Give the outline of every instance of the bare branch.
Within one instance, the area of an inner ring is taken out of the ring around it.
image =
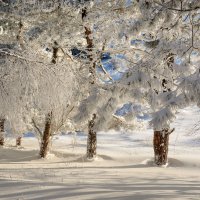
[[[34,126],[36,130],[37,130],[41,137],[42,137],[43,134],[39,127],[37,125],[34,119],[32,119],[32,123]]]

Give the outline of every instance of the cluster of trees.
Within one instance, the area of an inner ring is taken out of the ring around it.
[[[196,0],[96,0],[56,0],[52,1],[40,0],[25,1],[17,0],[1,0],[0,6],[0,132],[4,132],[4,123],[6,119],[14,133],[20,134],[26,131],[34,131],[40,139],[40,156],[45,158],[49,150],[50,141],[53,136],[61,131],[74,130],[84,130],[88,132],[87,151],[87,158],[91,159],[96,156],[97,136],[97,130],[109,130],[111,122],[123,123],[114,114],[119,107],[128,102],[137,103],[148,105],[152,118],[151,122],[154,132],[153,143],[155,155],[155,164],[164,166],[167,162],[169,135],[175,130],[169,126],[175,116],[177,110],[194,103],[200,106],[200,80],[199,57],[200,39],[199,35],[200,15],[200,2]],[[111,73],[102,59],[109,54],[109,61],[112,65],[115,73]],[[0,145],[2,145],[3,135],[1,134]]]

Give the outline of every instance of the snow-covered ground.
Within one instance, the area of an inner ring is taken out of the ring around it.
[[[6,147],[0,149],[0,200],[32,200],[52,200],[56,199],[69,200],[84,200],[88,199],[101,200],[161,200],[165,199],[172,200],[200,200],[200,130],[198,134],[198,129],[200,118],[200,109],[194,107],[190,107],[180,112],[172,126],[176,129],[172,134],[170,138],[169,159],[169,165],[166,167],[157,167],[152,164],[153,151],[152,144],[152,130],[150,129],[140,131],[126,132],[102,132],[98,133],[98,158],[94,161],[86,161],[84,156],[86,149],[86,136],[82,134],[60,136],[56,136],[53,141],[52,152],[47,159],[38,159],[38,142],[35,138],[29,137],[23,138],[23,147],[17,149],[14,145],[14,139],[6,139],[7,144]]]

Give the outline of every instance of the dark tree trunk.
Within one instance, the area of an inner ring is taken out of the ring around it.
[[[89,83],[91,88],[95,86],[96,80],[96,62],[93,56],[93,51],[94,45],[92,37],[92,31],[89,26],[84,26],[85,32],[85,37],[87,45],[87,52],[89,68],[90,77],[89,78]],[[96,157],[97,141],[97,135],[95,130],[94,129],[96,114],[93,114],[93,118],[88,122],[88,130],[87,149],[87,158],[90,159]],[[87,16],[88,12],[86,7],[82,9],[82,21],[84,21]]]
[[[159,166],[164,165],[166,165],[168,161],[168,152],[169,140],[169,136],[174,130],[175,129],[170,130],[168,129],[164,129],[161,131],[154,131],[153,145],[154,147],[154,160],[155,164]]]
[[[16,146],[21,146],[22,137],[20,136],[16,138]]]
[[[93,53],[94,43],[92,37],[92,31],[90,27],[84,26],[85,32],[84,32],[87,45],[87,55],[89,62],[89,69],[90,77],[89,82],[92,87],[95,84],[96,80],[96,61],[94,60]],[[87,14],[87,9],[86,7],[82,9],[82,21],[84,21],[87,16],[88,12]]]
[[[93,52],[94,45],[93,44],[93,40],[91,39],[92,33],[91,29],[87,27],[83,27],[85,28],[85,35],[87,43],[87,50],[88,56],[87,54],[89,61],[89,71],[90,75],[89,82],[92,87],[95,84],[96,80],[96,63],[94,59],[92,54]]]
[[[96,114],[93,114],[93,119],[89,121],[88,126],[88,133],[87,148],[87,157],[88,159],[92,159],[92,158],[96,157],[97,142],[96,131],[94,129],[95,122],[96,116]]]
[[[41,158],[46,158],[46,157],[48,153],[50,144],[51,132],[51,123],[52,117],[52,113],[53,112],[49,113],[48,114],[46,117],[45,123],[45,127],[43,132],[43,136],[41,141],[40,154]]]
[[[0,146],[4,146],[5,141],[4,140],[4,125],[5,119],[0,119]]]
[[[58,56],[58,48],[59,50],[58,44],[55,40],[54,43],[53,48],[52,61],[50,61],[54,64],[56,64]]]

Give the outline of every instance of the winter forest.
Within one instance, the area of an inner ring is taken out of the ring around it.
[[[56,199],[65,200],[90,200],[114,199],[121,200],[162,200],[166,199],[175,200],[200,200],[200,51],[200,0],[0,0],[0,200],[52,200]]]

